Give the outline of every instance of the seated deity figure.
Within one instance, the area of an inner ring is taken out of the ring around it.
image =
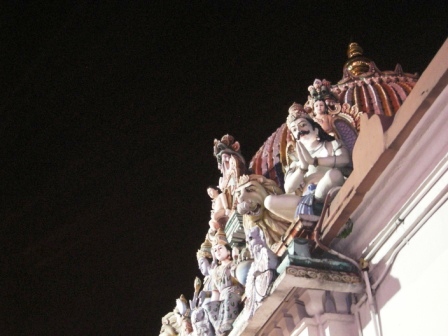
[[[224,193],[219,193],[218,187],[210,186],[207,189],[207,194],[211,197],[212,201],[211,219],[209,222],[210,228],[216,231],[219,227],[224,228],[227,221],[230,210],[226,196]]]
[[[213,247],[213,253],[219,264],[212,272],[212,292],[211,301],[207,303],[204,307],[207,311],[211,322],[215,329],[216,335],[227,335],[231,332],[233,323],[239,314],[241,297],[244,292],[244,288],[238,281],[235,276],[236,263],[232,259],[232,249],[228,243],[224,231],[219,229],[217,235],[216,243]]]
[[[345,179],[341,169],[351,164],[350,154],[342,142],[327,134],[309,115],[305,113],[301,105],[294,103],[289,109],[289,115],[287,119],[287,125],[294,140],[293,150],[288,154],[291,161],[286,168],[285,182],[284,186],[286,195],[271,195],[266,198],[264,204],[266,208],[278,216],[291,222],[299,218],[305,221],[316,222],[319,217],[314,210],[322,206],[326,196],[331,188],[343,185]]]
[[[340,109],[337,103],[337,97],[331,92],[330,87],[331,83],[324,79],[324,80],[315,79],[315,80],[312,86],[309,86],[308,90],[310,94],[308,102],[306,104],[306,109],[308,113],[311,109],[313,115],[316,122],[321,125],[322,129],[327,133],[333,136],[335,135],[331,120],[333,115],[338,113]]]

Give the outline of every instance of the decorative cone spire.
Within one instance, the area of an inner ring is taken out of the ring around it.
[[[364,73],[369,72],[371,60],[368,58],[363,56],[363,49],[355,42],[349,44],[347,54],[348,59],[344,65],[344,74],[346,70],[353,76],[359,76]]]

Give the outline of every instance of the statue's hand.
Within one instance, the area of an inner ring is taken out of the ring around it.
[[[314,159],[304,145],[299,141],[298,140],[297,144],[299,155],[301,162],[302,162],[306,163],[306,167],[302,167],[306,169],[308,168],[308,165],[312,165],[314,161]]]
[[[300,164],[299,166],[301,170],[308,170],[309,163],[305,154],[304,156],[304,150],[311,158],[311,156],[304,146],[300,141],[296,141],[296,148]]]
[[[198,305],[201,306],[206,297],[206,293],[204,291],[200,291],[198,295]]]
[[[204,291],[199,292],[198,297],[198,306],[200,307],[204,303],[205,299],[211,298],[212,294],[212,292],[202,290]]]
[[[177,299],[176,302],[176,306],[180,314],[183,315],[185,314],[187,308],[185,303],[183,302],[179,299]]]

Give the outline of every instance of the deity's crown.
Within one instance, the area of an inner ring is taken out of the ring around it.
[[[219,228],[216,233],[215,238],[216,236],[216,241],[215,239],[214,245],[221,244],[219,245],[224,245],[228,244],[228,241],[225,232],[220,228]]]
[[[288,110],[289,115],[288,116],[286,120],[287,125],[300,118],[306,118],[310,119],[310,115],[307,114],[304,109],[302,105],[294,102]]]
[[[237,185],[237,189],[240,186],[245,184],[250,181],[250,176],[246,175],[241,175],[239,179]]]
[[[206,238],[204,242],[201,245],[200,249],[198,250],[196,255],[198,260],[201,258],[212,258],[211,249],[212,245],[210,241]]]

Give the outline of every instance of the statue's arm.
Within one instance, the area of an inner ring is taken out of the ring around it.
[[[220,292],[217,290],[213,290],[211,294],[211,301],[219,301],[220,299]]]
[[[332,156],[322,157],[318,157],[318,166],[323,166],[333,168],[339,168],[344,167],[350,164],[350,155],[346,147],[339,142],[336,142],[338,143],[332,144],[334,148],[334,155]]]

